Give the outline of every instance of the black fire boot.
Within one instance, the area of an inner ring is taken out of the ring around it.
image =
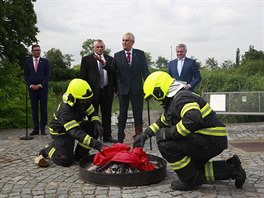
[[[198,171],[195,177],[195,178],[188,180],[190,181],[184,182],[183,182],[179,180],[173,181],[171,185],[171,188],[174,190],[184,191],[188,191],[194,189],[196,187],[201,186],[204,182],[205,184],[205,180],[199,172]]]
[[[41,149],[39,153],[40,156],[41,154],[44,158],[48,158],[48,156],[46,152],[47,147],[46,149],[45,147]]]
[[[229,175],[231,179],[235,179],[235,186],[238,188],[242,188],[243,185],[246,179],[246,173],[244,169],[242,168],[240,159],[239,158],[237,155],[234,155],[234,156],[226,160],[227,168],[228,166]]]
[[[125,138],[125,133],[118,133],[118,141],[119,143],[123,143]]]
[[[55,144],[54,141],[51,141],[50,143],[46,145],[40,150],[39,155],[41,155],[45,158],[47,159],[48,157],[49,159],[48,154],[52,148],[53,148]]]

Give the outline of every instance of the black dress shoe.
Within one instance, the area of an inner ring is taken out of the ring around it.
[[[33,130],[30,134],[30,136],[37,135],[39,134],[39,131],[37,130]]]
[[[123,143],[125,138],[125,133],[118,133],[118,141],[119,143]]]
[[[44,131],[41,131],[41,135],[46,135],[48,134]]]
[[[114,139],[111,137],[109,138],[105,138],[104,137],[103,142],[118,143],[119,141],[115,139]]]
[[[120,142],[116,139],[114,139],[111,137],[110,139],[109,137],[109,142],[112,143],[116,143]]]

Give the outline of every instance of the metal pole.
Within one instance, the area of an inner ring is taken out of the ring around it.
[[[147,101],[147,105],[148,117],[148,124],[150,127],[151,122],[150,124],[150,114],[149,101]],[[152,140],[150,137],[150,150],[152,150]]]
[[[27,83],[25,87],[26,87],[26,93],[25,91],[26,95],[25,93],[26,101],[25,99],[26,103],[25,101],[26,105],[25,103],[26,117],[26,136],[22,137],[20,137],[20,140],[30,140],[35,139],[31,136],[28,136],[28,103],[27,105],[28,101],[28,95],[27,91],[28,93],[27,89],[28,91]]]

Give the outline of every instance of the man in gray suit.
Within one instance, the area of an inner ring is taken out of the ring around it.
[[[137,49],[131,48],[135,42],[135,36],[129,32],[124,34],[122,40],[123,50],[120,51],[114,54],[114,58],[113,62],[112,67],[117,73],[118,79],[118,86],[119,106],[118,131],[118,139],[121,144],[124,140],[125,136],[124,130],[126,125],[128,108],[129,106],[129,101],[131,101],[132,108],[135,126],[135,133],[134,137],[142,132],[143,122],[142,113],[143,115],[143,80],[145,80],[149,74],[148,68],[144,51]]]
[[[168,74],[172,77],[179,81],[183,81],[187,83],[185,87],[185,91],[186,90],[194,91],[195,86],[201,81],[201,77],[199,69],[197,64],[195,60],[190,58],[186,58],[187,48],[185,44],[178,44],[180,45],[176,46],[176,51],[177,59],[175,59],[169,62],[168,69]]]

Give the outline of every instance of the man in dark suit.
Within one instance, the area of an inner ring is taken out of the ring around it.
[[[39,45],[35,44],[36,45],[32,45],[32,57],[28,58],[25,63],[24,70],[24,78],[28,87],[31,104],[33,122],[34,128],[30,135],[35,135],[39,134],[40,129],[42,135],[47,135],[45,129],[47,122],[47,112],[48,90],[48,82],[50,78],[50,66],[48,60],[44,58],[40,57],[41,50]],[[40,124],[39,121],[39,104],[40,108],[41,117]]]
[[[111,66],[113,59],[111,56],[104,54],[105,45],[103,41],[98,39],[93,42],[93,53],[83,57],[81,62],[80,73],[80,77],[84,80],[90,85],[94,95],[92,99],[92,103],[96,111],[98,112],[100,106],[103,127],[104,131],[103,136],[103,141],[106,142],[116,143],[118,141],[112,138],[111,124],[112,104],[114,95],[114,91],[117,85],[117,80],[114,72],[111,71]]]
[[[172,77],[179,81],[183,81],[187,83],[185,87],[185,91],[186,90],[194,91],[195,86],[201,81],[201,77],[199,69],[197,64],[195,60],[186,57],[187,49],[186,45],[184,44],[179,44],[176,48],[177,59],[175,59],[169,62],[168,68],[168,72],[170,75]]]
[[[125,137],[124,129],[125,129],[127,118],[127,114],[129,105],[129,101],[131,101],[135,127],[135,135],[134,137],[142,132],[143,122],[142,116],[143,112],[143,81],[149,74],[149,72],[144,51],[137,49],[132,48],[135,41],[135,36],[131,33],[125,33],[122,40],[123,50],[122,50],[114,54],[114,60],[112,66],[117,72],[118,78],[118,84],[119,106],[118,129],[118,138],[119,142],[123,142]]]

